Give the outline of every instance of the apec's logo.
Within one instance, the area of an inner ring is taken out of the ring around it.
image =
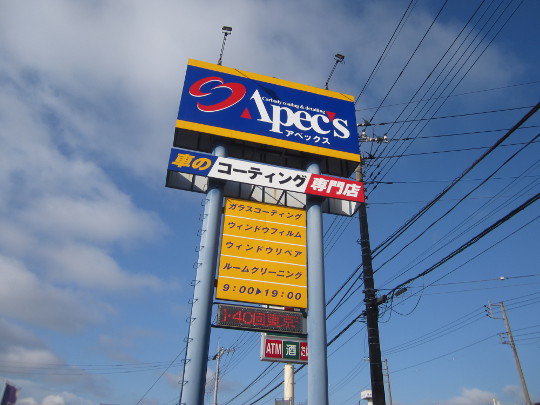
[[[350,131],[348,127],[348,120],[335,117],[337,113],[310,107],[302,103],[283,101],[276,96],[270,97],[262,95],[257,89],[248,93],[247,87],[240,83],[226,80],[217,76],[210,76],[195,81],[189,88],[189,95],[197,99],[196,106],[199,111],[205,113],[214,113],[226,110],[234,106],[240,107],[239,117],[268,124],[266,129],[276,134],[283,134],[287,137],[293,137],[312,143],[330,144],[330,138],[337,138],[346,139],[350,137]]]
[[[200,111],[209,112],[215,112],[224,110],[236,104],[243,99],[246,93],[246,88],[242,84],[236,83],[225,83],[223,79],[218,77],[208,77],[197,81],[189,88],[189,95],[199,98],[205,97],[211,95],[213,90],[220,89],[225,89],[230,90],[229,96],[216,104],[206,105],[200,102],[197,102],[197,107]]]

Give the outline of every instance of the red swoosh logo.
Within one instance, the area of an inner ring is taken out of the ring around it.
[[[246,94],[246,89],[242,84],[236,83],[225,83],[223,79],[218,77],[207,77],[192,84],[189,91],[190,95],[197,97],[203,97],[211,94],[211,92],[206,92],[202,90],[202,87],[209,83],[215,82],[219,83],[208,90],[211,90],[225,88],[231,91],[230,96],[218,103],[210,105],[206,105],[199,102],[197,104],[198,109],[205,112],[214,112],[226,109],[238,103]]]

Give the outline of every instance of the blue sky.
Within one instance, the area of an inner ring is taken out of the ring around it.
[[[146,1],[5,0],[0,5],[0,376],[21,388],[18,403],[25,405],[174,404],[178,399],[184,349],[203,196],[163,187],[187,58],[217,63],[222,40],[221,25],[233,26],[223,58],[223,65],[323,88],[337,52],[346,56],[329,83],[332,90],[359,96],[357,119],[380,123],[434,117],[459,116],[368,127],[367,136],[389,134],[389,145],[361,144],[362,154],[376,157],[366,161],[367,188],[371,242],[374,249],[455,179],[538,102],[540,53],[537,45],[540,4],[536,1],[448,2],[422,41],[444,1],[415,1],[390,49],[380,58],[409,1],[234,1]],[[506,331],[502,320],[486,317],[483,305],[504,301],[515,333],[522,365],[533,402],[540,401],[540,332],[537,204],[533,204],[448,262],[409,285],[409,290],[381,309],[380,333],[383,358],[388,359],[394,404],[488,405],[495,397],[502,405],[523,404],[520,383],[509,345],[501,345],[498,333]],[[408,244],[538,133],[539,118],[535,116],[476,167],[396,241],[374,258],[375,282],[381,295],[430,267],[538,192],[538,143],[532,143],[415,242]],[[223,358],[219,403],[227,403],[264,371],[261,378],[231,403],[249,403],[280,381],[282,366],[259,361],[259,334],[213,329],[210,354],[220,345],[237,349]],[[360,391],[370,386],[365,325],[358,321],[328,348],[331,404],[357,404]],[[360,264],[358,219],[325,216],[326,289],[329,300]],[[333,338],[362,311],[362,287],[356,282],[350,295],[328,320],[328,339]],[[466,26],[472,57],[449,60],[459,43],[436,65],[480,3],[485,17]],[[414,96],[414,102],[433,95],[425,90],[442,70],[440,78],[464,68],[441,86],[435,103],[406,104],[434,68],[429,82]],[[296,402],[306,402],[306,369],[296,373]],[[283,395],[281,387],[257,403],[270,404]],[[492,15],[501,17],[492,30],[482,24]],[[381,63],[365,90],[361,91],[379,59]],[[210,361],[207,379],[211,384],[216,363]],[[496,32],[517,6],[517,11],[496,37]],[[329,315],[344,294],[340,294],[328,306]]]

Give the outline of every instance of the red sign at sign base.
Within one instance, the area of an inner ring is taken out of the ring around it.
[[[308,363],[308,345],[306,339],[301,339],[284,336],[270,336],[266,334],[262,334],[261,347],[261,360],[292,363]]]

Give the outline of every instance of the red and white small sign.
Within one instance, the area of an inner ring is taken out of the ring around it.
[[[294,363],[308,363],[308,344],[306,339],[284,336],[270,336],[263,332],[261,339],[261,360],[268,361]]]
[[[306,187],[305,193],[314,195],[318,195],[326,197],[355,201],[360,202],[364,202],[364,194],[363,183],[347,179],[333,177],[324,175],[312,174]]]
[[[266,339],[264,343],[264,357],[276,359],[282,359],[283,357],[283,342],[282,340],[274,339]]]

